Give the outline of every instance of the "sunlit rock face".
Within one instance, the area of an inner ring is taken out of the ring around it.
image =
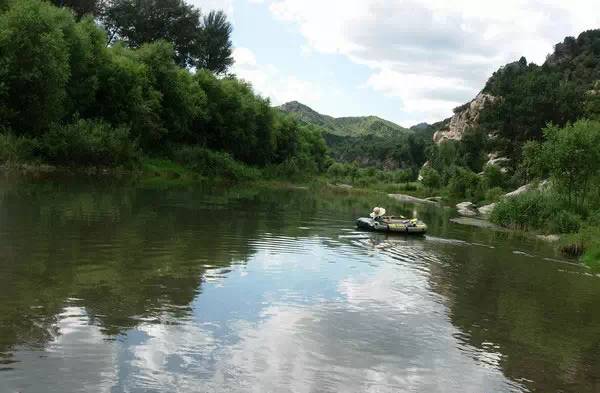
[[[461,140],[466,130],[471,127],[477,124],[481,112],[485,106],[495,101],[497,97],[484,93],[479,93],[476,98],[455,112],[449,123],[448,127],[436,132],[433,137],[435,143],[440,143],[447,140]]]

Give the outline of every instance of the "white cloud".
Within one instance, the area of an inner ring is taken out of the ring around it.
[[[322,96],[320,87],[308,81],[302,80],[292,75],[285,75],[274,66],[269,64],[259,64],[254,53],[250,50],[246,48],[235,48],[233,55],[235,63],[231,70],[234,74],[243,79],[251,82],[256,92],[266,97],[270,97],[273,105],[279,105],[292,100],[298,100],[309,105],[318,105]]]
[[[517,60],[523,54],[531,61],[543,62],[553,45],[568,35],[576,35],[582,31],[600,26],[597,0],[575,0],[568,2],[557,0],[515,0],[493,1],[467,0],[405,0],[395,1],[373,0],[271,0],[268,7],[277,19],[295,24],[306,40],[304,51],[312,50],[323,53],[337,53],[345,56],[355,63],[366,65],[372,70],[372,74],[365,83],[366,87],[390,96],[399,97],[403,103],[402,112],[428,120],[438,120],[450,114],[453,107],[470,99],[480,90],[491,73],[505,63]]]

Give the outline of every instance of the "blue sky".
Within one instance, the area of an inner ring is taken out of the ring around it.
[[[587,29],[600,27],[600,14],[596,0],[512,0],[494,1],[460,0],[246,0],[187,0],[204,10],[224,9],[234,26],[233,40],[236,64],[231,71],[252,83],[257,93],[270,97],[274,106],[292,100],[303,102],[319,112],[336,116],[377,115],[408,127],[422,121],[433,122],[450,116],[453,108],[471,99],[477,94],[493,71],[505,63],[516,60],[523,55],[530,61],[542,63],[554,44],[568,35],[575,35]]]

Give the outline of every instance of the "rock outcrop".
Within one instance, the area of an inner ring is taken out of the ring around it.
[[[496,203],[492,203],[492,204],[482,206],[477,209],[478,212],[480,216],[485,218],[489,218],[489,217],[496,206]]]
[[[440,143],[447,140],[461,140],[466,130],[476,125],[478,121],[481,110],[487,105],[495,101],[497,97],[484,93],[479,93],[476,98],[469,103],[461,107],[457,108],[447,127],[436,132],[433,137],[435,143]]]
[[[412,203],[433,204],[437,204],[438,202],[432,200],[419,198],[408,195],[402,194],[388,194],[389,197],[401,202]]]
[[[471,202],[463,202],[456,205],[459,214],[466,217],[474,217],[478,215],[478,213],[475,208],[475,205]]]

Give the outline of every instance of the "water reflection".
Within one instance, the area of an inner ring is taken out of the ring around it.
[[[431,225],[431,237],[418,239],[359,233],[352,229],[352,218],[370,210],[373,196],[352,197],[329,190],[316,194],[299,190],[217,189],[155,191],[127,185],[65,182],[5,184],[0,189],[0,371],[0,391],[135,391],[290,391],[297,392],[498,391],[557,390],[596,391],[599,379],[600,321],[593,311],[600,298],[600,282],[577,266],[551,263],[542,259],[557,257],[547,245],[505,234],[449,224],[448,211],[422,206],[417,213]],[[409,214],[414,207],[387,203],[394,212]]]

